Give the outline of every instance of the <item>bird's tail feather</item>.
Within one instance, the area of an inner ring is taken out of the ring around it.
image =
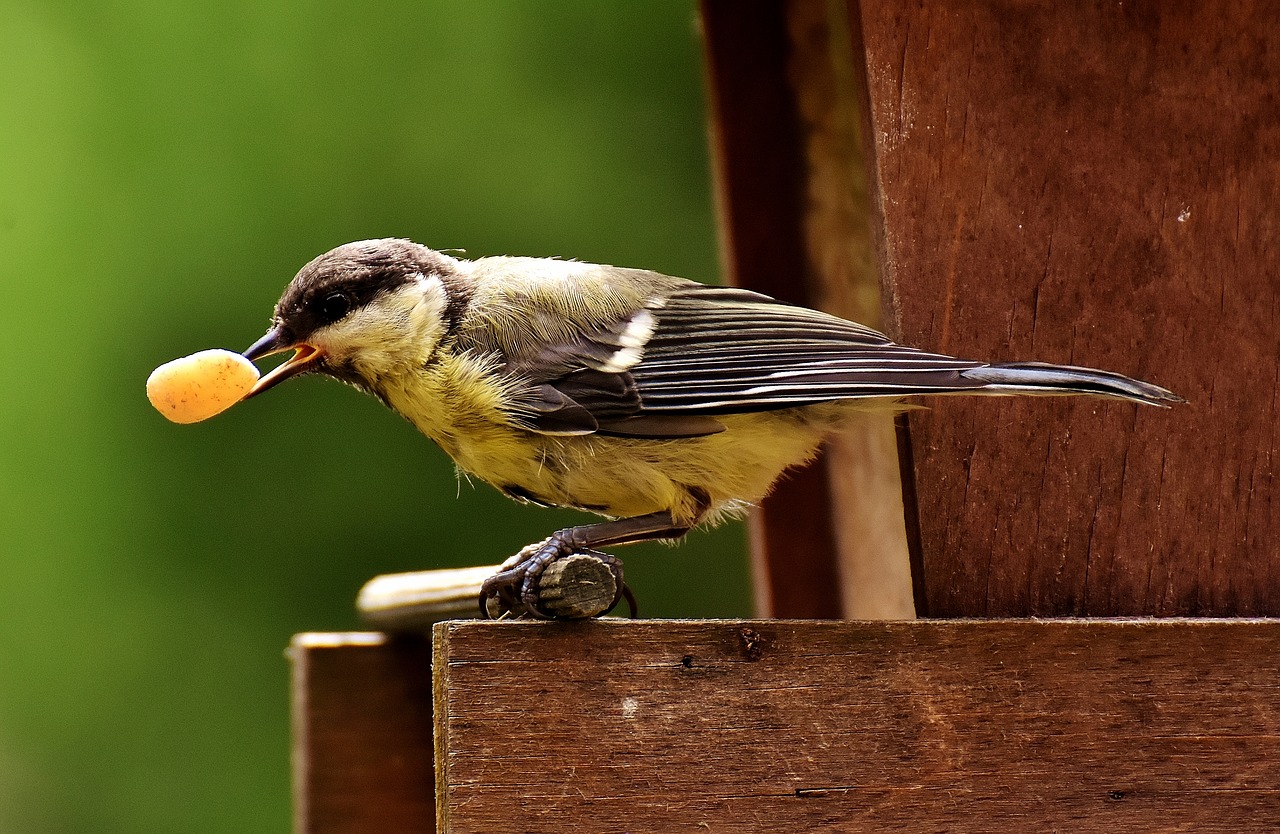
[[[1072,394],[1087,394],[1133,401],[1163,407],[1186,401],[1177,395],[1161,387],[1115,373],[1093,369],[1034,362],[1020,362],[982,366],[962,371],[960,377],[984,383],[984,390],[994,393],[1059,395]]]

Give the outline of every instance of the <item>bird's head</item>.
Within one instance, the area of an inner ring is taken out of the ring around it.
[[[303,267],[284,292],[276,306],[269,331],[242,355],[251,360],[292,349],[294,355],[258,381],[248,396],[259,394],[287,379],[305,372],[320,372],[375,391],[379,379],[399,374],[429,361],[466,299],[460,262],[418,244],[402,239],[379,239],[346,244],[321,255]]]

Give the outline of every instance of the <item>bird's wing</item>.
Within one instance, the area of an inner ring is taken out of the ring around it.
[[[531,383],[522,416],[536,431],[567,434],[602,433],[646,437],[689,437],[721,431],[718,415],[788,408],[840,399],[897,396],[982,387],[959,376],[980,364],[899,346],[872,329],[810,309],[788,305],[750,291],[692,285],[655,297],[647,307],[612,325],[565,342],[545,346],[510,370]]]
[[[959,377],[960,372],[978,367],[978,363],[897,345],[876,330],[811,309],[783,304],[767,297],[735,289],[707,288],[674,293],[657,313],[658,325],[645,347],[644,359],[631,370],[645,412],[691,412],[711,414],[778,409],[840,399],[901,396],[982,387]]]

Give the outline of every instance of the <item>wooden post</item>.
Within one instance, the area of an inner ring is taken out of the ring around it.
[[[722,251],[727,280],[796,304],[812,303],[806,279],[809,273],[801,216],[805,173],[799,118],[787,75],[788,37],[784,5],[776,3],[740,3],[735,0],[706,0],[702,5],[718,207]],[[823,457],[809,466],[794,470],[759,507],[751,519],[751,542],[757,614],[768,617],[838,618],[842,611],[830,488]]]
[[[1280,450],[1280,214],[1280,100],[1280,6],[1219,0],[1194,4],[1088,2],[1020,5],[964,0],[959,2],[849,3],[864,51],[874,146],[874,191],[881,216],[881,266],[896,336],[905,342],[974,359],[1031,359],[1103,367],[1158,382],[1191,401],[1171,412],[1086,400],[950,400],[909,416],[925,611],[930,616],[1280,614],[1280,487],[1275,476]]]
[[[794,303],[804,304],[879,326],[880,305],[874,246],[875,229],[864,158],[865,85],[846,18],[824,3],[774,3],[703,0],[702,13],[706,45],[712,140],[726,277],[730,282]],[[891,415],[884,413],[851,418],[846,431],[812,464],[792,470],[751,518],[752,550],[758,613],[769,616],[815,618],[905,618],[914,613],[895,431]]]
[[[289,652],[293,673],[294,834],[430,834],[434,831],[433,754],[429,643],[420,636],[403,636],[394,640],[381,633],[301,634],[294,637]]]
[[[930,616],[1280,614],[1280,505],[1273,464],[1280,451],[1280,348],[1276,343],[1280,252],[1280,113],[1273,80],[1280,76],[1280,10],[1270,5],[1221,0],[1190,6],[1092,2],[1011,8],[987,3],[703,2],[726,264],[733,279],[744,286],[874,321],[859,298],[858,258],[874,243],[889,316],[884,329],[902,342],[982,360],[1035,359],[1108,368],[1165,384],[1192,402],[1171,412],[1092,400],[945,400],[910,415],[903,533],[914,554],[917,606]],[[873,506],[889,506],[880,469],[849,477],[856,465],[872,465],[886,445],[868,428],[844,455],[799,472],[762,506],[753,531],[764,611],[784,616],[830,616],[836,601],[825,595],[869,557],[856,544],[874,540],[881,551],[896,548]],[[854,56],[851,71],[838,66],[844,48]],[[858,172],[868,175],[867,195],[860,197]],[[862,126],[852,141],[839,125]]]

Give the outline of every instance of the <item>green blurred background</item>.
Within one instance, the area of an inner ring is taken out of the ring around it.
[[[553,255],[651,268],[705,280],[717,277],[699,47],[693,0],[624,3],[382,0],[360,4],[263,2],[196,5],[143,0],[0,0],[0,324],[8,348],[0,416],[0,832],[281,832],[289,826],[287,640],[296,631],[357,629],[351,601],[366,578],[390,571],[494,562],[579,515],[517,506],[483,486],[458,485],[446,456],[374,401],[324,379],[299,380],[204,424],[182,427],[166,423],[144,400],[143,380],[160,362],[207,347],[244,348],[262,333],[279,292],[301,264],[340,242],[399,235],[471,254]],[[743,531],[735,526],[693,536],[682,548],[639,547],[626,550],[628,575],[648,616],[732,616],[750,613]]]

